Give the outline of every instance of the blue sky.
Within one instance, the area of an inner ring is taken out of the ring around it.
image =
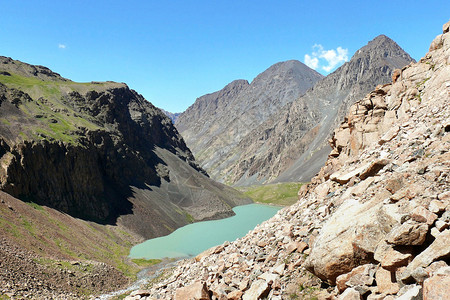
[[[395,41],[417,61],[426,53],[433,38],[441,32],[442,25],[450,19],[450,0],[410,1],[277,1],[264,0],[252,1],[173,1],[169,0],[127,1],[52,1],[0,0],[1,13],[0,24],[0,55],[7,56],[29,63],[44,65],[74,81],[102,81],[109,80],[125,82],[155,105],[173,112],[183,111],[200,96],[220,89],[236,78],[250,80],[276,62],[293,59],[308,63],[324,75],[332,71],[357,50],[379,34],[385,34]]]

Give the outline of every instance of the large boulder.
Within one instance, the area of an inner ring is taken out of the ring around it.
[[[354,268],[361,264],[374,262],[373,255],[377,245],[390,231],[393,226],[398,224],[392,211],[387,211],[384,206],[376,201],[370,201],[363,204],[353,199],[349,199],[343,203],[323,227],[321,232],[315,241],[309,257],[305,263],[306,268],[320,278],[334,284],[337,276],[350,272]]]

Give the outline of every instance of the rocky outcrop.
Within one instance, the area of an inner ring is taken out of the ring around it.
[[[275,64],[259,75],[250,84],[245,80],[235,80],[221,90],[198,98],[195,103],[179,116],[176,122],[176,126],[201,165],[215,180],[225,181],[224,172],[234,164],[238,156],[237,146],[248,133],[275,114],[283,106],[293,101],[303,94],[323,76],[298,61],[292,60]]]
[[[205,283],[213,300],[239,294],[243,297],[281,299],[300,297],[308,298],[369,299],[410,299],[441,297],[448,294],[449,266],[450,249],[449,244],[450,187],[449,183],[450,111],[450,32],[438,36],[433,44],[441,45],[428,53],[423,59],[396,72],[395,82],[380,86],[352,106],[345,120],[335,132],[331,142],[332,150],[326,164],[310,184],[303,186],[299,193],[299,202],[278,212],[274,217],[254,229],[241,239],[215,247],[193,259],[183,261],[167,272],[168,278],[147,286],[152,297],[171,298],[178,289],[198,281]]]
[[[239,154],[235,164],[223,172],[225,178],[230,182],[239,185],[248,185],[257,182],[266,182],[270,181],[281,182],[307,182],[318,172],[325,162],[330,149],[327,144],[332,132],[343,119],[350,105],[360,99],[379,84],[386,83],[391,80],[391,74],[394,69],[401,68],[414,60],[393,41],[384,35],[380,35],[356,52],[350,60],[325,78],[320,81],[303,96],[282,108],[279,112],[248,134],[239,144],[234,152]]]
[[[54,208],[79,218],[107,224],[122,223],[142,236],[148,238],[162,235],[193,221],[233,215],[231,208],[237,205],[251,202],[232,189],[216,183],[208,178],[207,173],[197,165],[190,151],[168,117],[137,93],[123,84],[110,82],[82,84],[73,82],[62,78],[43,67],[33,66],[1,57],[0,69],[10,75],[0,75],[0,120],[0,160],[2,167],[0,171],[0,188],[18,198]]]

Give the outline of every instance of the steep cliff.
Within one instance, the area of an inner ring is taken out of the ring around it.
[[[275,64],[259,75],[250,84],[245,80],[238,80],[234,81],[221,90],[198,98],[195,103],[179,116],[176,122],[176,126],[199,162],[212,178],[223,181],[223,170],[231,167],[239,156],[236,147],[248,133],[275,114],[281,107],[293,101],[301,95],[323,77],[323,76],[298,61],[292,60]]]
[[[168,273],[168,278],[148,285],[147,295],[178,299],[200,293],[218,299],[296,299],[447,299],[450,285],[450,229],[450,161],[449,157],[450,139],[450,21],[444,27],[444,33],[435,38],[427,55],[418,62],[394,71],[392,83],[379,86],[352,106],[344,121],[334,133],[331,145],[332,151],[326,164],[310,184],[302,186],[297,203],[278,212],[276,216],[260,225],[241,239],[212,248],[193,259],[182,261]]]
[[[362,97],[378,84],[387,83],[393,70],[404,66],[414,60],[393,41],[384,35],[380,35],[356,52],[350,60],[325,78],[320,81],[303,96],[282,108],[279,112],[251,132],[240,142],[235,151],[239,156],[235,164],[223,172],[223,177],[226,181],[240,185],[246,185],[258,182],[309,181],[319,170],[324,163],[330,150],[327,141],[333,130],[342,119],[349,106]]]
[[[44,67],[30,65],[0,56],[0,160],[2,167],[0,171],[0,189],[18,198],[54,208],[76,217],[102,223],[122,223],[145,238],[165,234],[192,221],[232,215],[231,206],[250,202],[235,191],[212,181],[196,163],[190,151],[168,117],[137,93],[121,83],[108,82],[76,83],[64,78]]]

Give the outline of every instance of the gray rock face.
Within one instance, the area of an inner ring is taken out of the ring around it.
[[[246,80],[237,80],[230,83],[222,90],[198,98],[194,104],[181,114],[176,122],[176,126],[184,138],[187,144],[201,165],[214,178],[225,182],[224,171],[231,167],[237,159],[236,147],[246,135],[259,125],[267,120],[283,106],[295,100],[324,76],[322,76],[299,61],[292,60],[275,64],[255,78],[250,85]]]
[[[239,157],[235,161],[234,166],[224,171],[222,176],[218,179],[242,185],[250,184],[256,181],[262,182],[273,181],[277,182],[290,181],[309,181],[319,170],[324,163],[330,150],[327,141],[333,130],[342,119],[349,106],[365,95],[377,85],[390,82],[392,70],[405,66],[414,60],[393,41],[384,35],[380,35],[356,52],[352,59],[319,82],[303,96],[285,106],[264,123],[248,134],[235,149],[234,153],[239,153]]]

